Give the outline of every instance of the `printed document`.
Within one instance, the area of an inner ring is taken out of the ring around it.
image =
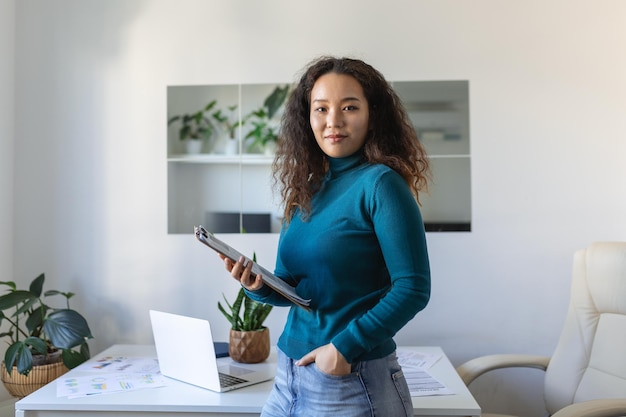
[[[422,396],[447,395],[455,394],[450,389],[441,382],[432,376],[428,371],[441,357],[440,355],[425,354],[411,350],[399,348],[397,351],[398,361],[401,366],[408,385],[411,396],[415,397]]]

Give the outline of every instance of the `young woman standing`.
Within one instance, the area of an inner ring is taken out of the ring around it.
[[[392,337],[428,303],[430,295],[430,270],[423,222],[418,203],[419,194],[427,189],[430,162],[397,95],[379,72],[361,60],[346,58],[323,57],[310,64],[288,99],[282,121],[280,137],[273,169],[284,207],[284,220],[279,242],[275,275],[293,285],[300,296],[311,300],[311,312],[292,305],[285,327],[278,341],[278,367],[274,387],[261,416],[412,416],[412,406],[408,388],[395,354],[396,345]],[[251,263],[244,259],[234,262],[225,259],[225,266],[255,300],[278,305],[291,305],[287,300],[264,284],[259,276],[250,276]]]

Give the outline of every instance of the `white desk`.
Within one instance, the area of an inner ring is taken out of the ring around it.
[[[220,394],[180,382],[168,379],[168,386],[164,387],[70,399],[56,397],[56,383],[53,382],[15,403],[16,417],[72,417],[95,416],[141,417],[178,414],[189,417],[212,416],[245,417],[258,416],[272,386],[271,381]],[[447,357],[444,355],[428,372],[447,386],[456,394],[443,396],[413,397],[414,416],[480,416],[480,408],[454,369]],[[105,355],[118,356],[156,357],[154,346],[138,345],[115,345],[93,358]],[[419,352],[443,354],[439,347],[415,347]],[[267,361],[276,361],[274,354]],[[67,376],[77,372],[73,369]],[[230,361],[230,357],[219,360]]]

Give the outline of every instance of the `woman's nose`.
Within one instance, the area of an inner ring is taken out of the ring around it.
[[[341,127],[343,122],[343,116],[341,112],[339,111],[333,110],[329,110],[327,114],[327,127]]]

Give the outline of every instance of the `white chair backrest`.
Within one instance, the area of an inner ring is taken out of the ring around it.
[[[591,399],[606,398],[626,398],[626,242],[598,242],[592,244],[586,249],[577,251],[574,256],[570,303],[564,327],[555,351],[546,372],[545,383],[545,397],[547,410],[552,414],[570,404]]]

